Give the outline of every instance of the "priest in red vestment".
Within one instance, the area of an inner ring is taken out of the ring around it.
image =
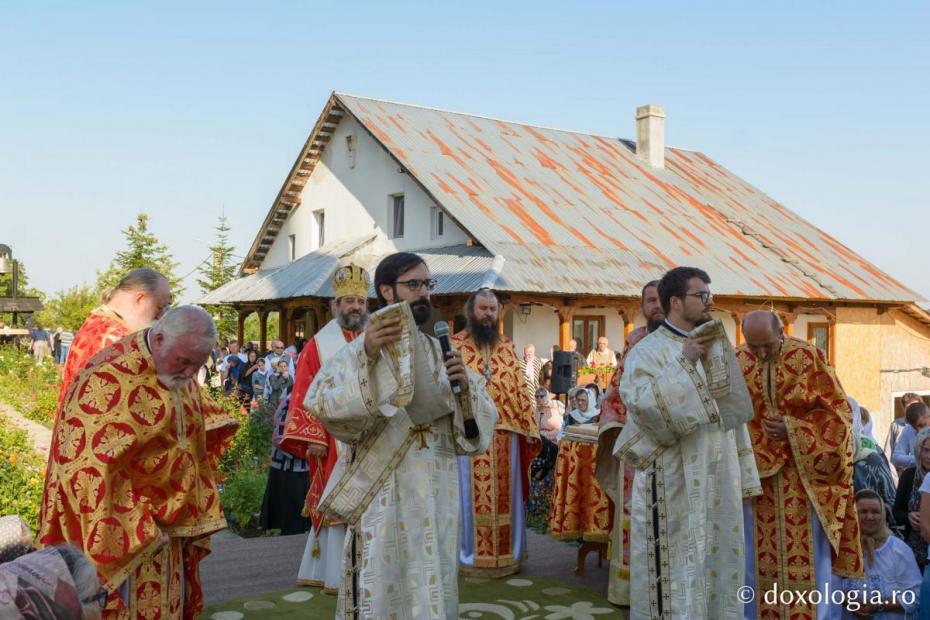
[[[349,264],[338,268],[333,276],[334,299],[331,307],[333,318],[305,346],[299,359],[281,447],[292,455],[307,460],[309,466],[310,484],[302,515],[311,518],[312,526],[307,541],[298,574],[297,584],[324,587],[324,592],[336,594],[342,580],[343,543],[346,530],[345,524],[326,521],[318,510],[319,501],[330,475],[344,451],[316,417],[303,404],[308,389],[325,360],[359,335],[367,322],[368,312],[367,304],[370,279],[364,268]]]
[[[812,344],[784,335],[777,314],[759,309],[747,314],[742,323],[745,342],[736,353],[749,389],[755,414],[748,427],[763,492],[743,510],[746,518],[747,584],[760,593],[775,589],[822,593],[835,584],[835,576],[862,579],[864,568],[853,484],[853,419],[847,396],[821,351]],[[793,620],[817,619],[830,610],[830,602],[824,593],[819,603],[812,597],[794,603],[789,612]],[[787,609],[763,596],[747,605],[746,617],[771,618],[785,617]]]
[[[215,469],[238,424],[203,393],[193,378],[208,357],[217,337],[211,316],[195,305],[172,309],[150,329],[135,332],[101,351],[78,373],[66,395],[53,436],[37,539],[42,546],[71,544],[83,550],[96,567],[101,585],[109,592],[104,619],[159,618],[163,620],[197,619],[203,606],[198,563],[210,552],[210,534],[227,527],[217,488]]]
[[[113,289],[105,303],[93,310],[75,335],[63,367],[58,407],[60,409],[68,388],[78,373],[95,354],[127,335],[147,327],[159,318],[171,303],[171,295],[167,278],[152,269],[140,268],[128,272]]]
[[[462,534],[460,552],[461,573],[474,576],[501,577],[516,573],[526,553],[526,520],[524,506],[529,490],[528,477],[530,464],[541,447],[535,408],[528,395],[526,379],[512,341],[500,333],[499,305],[495,294],[487,289],[481,289],[470,297],[466,305],[467,328],[453,337],[453,345],[461,354],[466,367],[484,376],[487,383],[487,391],[496,406],[499,416],[491,444],[486,453],[472,457],[460,456],[460,492],[462,496]]]

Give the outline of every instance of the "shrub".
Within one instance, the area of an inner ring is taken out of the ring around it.
[[[263,471],[258,471],[248,467],[232,472],[222,486],[220,494],[230,528],[234,530],[242,530],[255,527],[257,523],[255,517],[261,509],[267,478],[267,474]]]
[[[270,458],[272,429],[271,416],[266,409],[246,411],[236,398],[214,393],[214,399],[239,421],[239,428],[229,448],[223,456],[219,464],[220,494],[230,528],[236,532],[251,529],[257,526],[254,517],[261,509],[267,478],[267,469]]]
[[[33,448],[25,431],[13,427],[7,418],[0,416],[0,512],[4,515],[18,515],[24,519],[35,532],[42,495],[45,464]]]
[[[59,367],[50,361],[43,365],[37,365],[28,354],[13,346],[1,346],[0,351],[0,397],[25,417],[50,428],[56,411],[61,378]]]

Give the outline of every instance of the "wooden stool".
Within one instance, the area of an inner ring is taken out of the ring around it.
[[[597,550],[598,556],[598,568],[601,568],[607,552],[607,543],[586,541],[579,548],[577,556],[577,565],[575,570],[575,574],[580,576],[584,574],[586,558],[589,553]]]

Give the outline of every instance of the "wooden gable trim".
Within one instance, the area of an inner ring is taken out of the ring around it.
[[[258,270],[287,219],[301,203],[301,194],[324,150],[345,113],[334,92],[330,97],[266,216],[240,268],[240,275],[251,274]]]

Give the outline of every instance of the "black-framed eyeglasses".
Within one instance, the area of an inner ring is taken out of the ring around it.
[[[107,604],[109,594],[107,588],[101,588],[95,595],[89,598],[82,599],[82,604],[87,605],[94,603],[98,604],[98,605],[101,610],[105,608]]]
[[[709,291],[703,291],[698,293],[685,293],[684,296],[691,296],[699,298],[702,302],[702,303],[706,304],[713,300],[713,294]]]
[[[424,286],[430,291],[434,290],[438,284],[437,280],[433,279],[411,279],[409,280],[396,282],[397,285],[403,285],[413,292],[419,291]]]

